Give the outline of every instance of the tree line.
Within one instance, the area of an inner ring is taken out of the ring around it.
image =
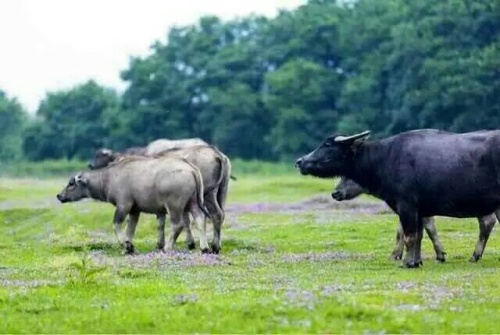
[[[377,138],[411,129],[432,127],[460,132],[482,129],[500,128],[500,0],[362,0],[354,1],[311,0],[295,10],[282,11],[273,19],[254,15],[225,22],[214,16],[201,17],[196,24],[171,28],[165,41],[155,41],[149,56],[132,58],[128,67],[119,74],[128,85],[122,95],[91,80],[67,90],[48,93],[41,103],[34,117],[26,114],[16,99],[0,91],[0,160],[26,159],[33,160],[68,158],[87,159],[99,146],[120,150],[129,146],[143,145],[156,138],[172,138],[199,137],[218,146],[231,157],[270,160],[290,159],[311,149],[326,135],[336,132],[349,133],[370,129]]]

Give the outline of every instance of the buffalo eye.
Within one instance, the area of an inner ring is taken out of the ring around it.
[[[325,147],[332,147],[332,141],[329,139],[325,141],[324,146]]]
[[[73,178],[71,180],[70,178],[69,185],[70,186],[74,186],[75,184],[75,182]]]

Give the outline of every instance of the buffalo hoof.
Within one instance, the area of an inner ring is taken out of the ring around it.
[[[156,247],[158,251],[159,250],[163,250],[164,248],[164,242],[163,244],[161,243],[157,243]]]
[[[194,250],[196,247],[196,245],[194,241],[189,241],[191,242],[187,242],[187,246],[188,250]]]
[[[390,259],[394,261],[401,260],[402,258],[402,253],[400,252],[395,251],[391,254]]]
[[[415,262],[405,262],[402,267],[405,268],[418,268],[423,265],[423,263],[422,261],[419,261]]]
[[[220,248],[219,246],[215,245],[211,245],[211,247],[212,253],[217,254],[219,254],[221,249]]]
[[[441,262],[439,263],[444,263],[446,260],[446,253],[444,252],[441,253],[436,255],[436,261]]]
[[[124,253],[127,255],[131,255],[135,253],[135,248],[133,244],[131,243],[132,242],[126,241],[124,245],[125,245],[125,249]]]
[[[201,253],[204,254],[210,254],[211,252],[212,251],[208,248],[203,248],[205,249],[201,249]]]
[[[474,252],[472,256],[469,260],[469,262],[474,262],[474,263],[479,261],[482,257],[483,256],[475,253]]]

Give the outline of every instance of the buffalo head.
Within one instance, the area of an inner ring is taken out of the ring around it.
[[[71,177],[68,183],[62,191],[56,196],[58,200],[62,203],[79,201],[81,199],[89,197],[88,185],[88,181],[82,174],[78,174],[77,176]]]
[[[334,190],[332,194],[332,198],[338,201],[349,200],[353,199],[365,192],[364,188],[352,180],[345,177],[342,177],[339,183]]]
[[[115,160],[116,159],[116,155],[112,150],[108,149],[100,149],[98,150],[97,150],[93,158],[89,161],[88,166],[91,170],[97,169],[105,167]]]
[[[359,134],[348,136],[330,136],[314,150],[310,153],[300,158],[296,161],[295,165],[303,175],[312,175],[317,177],[326,178],[345,175],[347,171],[353,168],[353,158],[356,150],[366,139],[371,131],[366,131]]]

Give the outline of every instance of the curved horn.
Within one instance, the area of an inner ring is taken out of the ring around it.
[[[339,136],[335,137],[334,141],[337,142],[341,142],[352,141],[361,138],[366,137],[372,132],[368,130],[361,133],[350,136]]]
[[[105,149],[101,149],[101,154],[106,155],[107,155],[111,156],[113,153],[111,149],[103,148]]]

